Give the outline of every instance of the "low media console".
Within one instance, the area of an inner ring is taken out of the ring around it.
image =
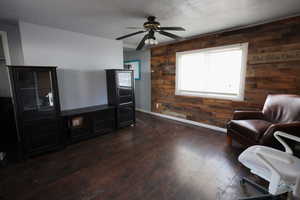
[[[67,138],[69,138],[67,142],[70,143],[96,136],[111,132],[111,131],[115,130],[116,126],[116,116],[115,118],[116,109],[114,106],[104,105],[94,106],[70,110],[62,111],[61,114],[64,122],[65,132],[67,134]]]

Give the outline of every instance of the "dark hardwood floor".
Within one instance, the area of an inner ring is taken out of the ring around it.
[[[0,169],[0,199],[11,200],[17,199],[26,200],[125,200],[159,200],[163,199],[182,200],[234,200],[241,196],[246,196],[247,191],[243,190],[239,184],[240,176],[248,175],[248,171],[238,163],[237,157],[241,150],[236,148],[227,146],[225,135],[205,128],[195,127],[137,112],[137,123],[135,127],[128,127],[113,133],[71,145],[61,151],[51,153],[30,159],[25,162],[16,164]],[[249,187],[248,192],[253,195],[254,190]]]

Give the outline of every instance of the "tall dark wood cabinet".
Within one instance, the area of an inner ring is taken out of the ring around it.
[[[56,67],[41,67],[19,66],[8,66],[9,70],[13,97],[15,117],[16,119],[18,143],[21,148],[21,153],[23,157],[27,157],[33,155],[52,150],[62,147],[64,143],[64,136],[62,130],[62,121],[60,115],[60,108],[58,88],[56,71]]]
[[[106,70],[107,85],[108,97],[108,101],[109,105],[116,106],[117,126],[119,128],[135,124],[135,107],[134,84],[133,70],[115,69]]]

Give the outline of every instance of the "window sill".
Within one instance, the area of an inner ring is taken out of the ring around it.
[[[199,93],[195,92],[181,91],[176,91],[175,94],[177,96],[181,96],[196,97],[207,98],[220,99],[225,100],[240,101],[244,101],[244,96],[228,95],[217,94],[211,93]]]

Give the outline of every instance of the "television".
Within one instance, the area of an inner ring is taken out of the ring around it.
[[[117,76],[118,82],[117,80],[118,86],[119,87],[133,88],[132,87],[132,72],[130,71],[118,71]]]

